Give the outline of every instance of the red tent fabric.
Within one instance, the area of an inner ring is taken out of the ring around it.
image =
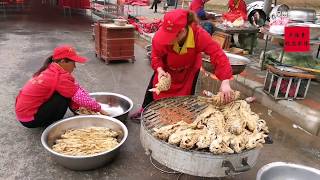
[[[90,0],[59,0],[59,6],[64,7],[62,6],[66,6],[76,9],[90,9]]]
[[[149,4],[149,0],[124,0],[124,4],[136,6],[148,6]]]

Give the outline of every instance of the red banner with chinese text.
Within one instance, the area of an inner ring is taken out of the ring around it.
[[[284,51],[287,52],[308,52],[310,49],[310,28],[308,27],[285,27],[285,35],[284,33],[285,38]]]

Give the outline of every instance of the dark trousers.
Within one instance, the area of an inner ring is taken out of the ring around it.
[[[154,100],[153,97],[153,92],[148,91],[148,90],[153,88],[153,79],[155,75],[156,74],[153,74],[150,81],[145,94],[144,100],[142,106],[142,108],[144,108]],[[195,90],[198,77],[200,71],[198,71],[195,75],[193,82],[191,94],[193,95],[195,94]]]
[[[48,101],[41,105],[38,111],[35,115],[34,120],[27,122],[21,122],[23,126],[29,128],[46,127],[55,122],[63,118],[69,106],[70,100],[69,98],[66,98],[58,93],[59,92],[55,92]]]
[[[154,6],[155,9],[155,12],[157,12],[157,4],[160,3],[160,0],[154,0],[152,5],[151,8],[152,10]]]

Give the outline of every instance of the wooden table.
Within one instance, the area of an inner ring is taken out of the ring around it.
[[[255,26],[243,27],[228,27],[221,24],[214,26],[215,31],[218,31],[223,32],[228,34],[233,35],[234,40],[236,45],[238,46],[240,45],[238,39],[239,34],[255,34],[259,32],[259,28],[253,27]],[[254,36],[252,36],[251,41],[251,45],[249,53],[251,54],[253,53],[254,43],[255,39]]]

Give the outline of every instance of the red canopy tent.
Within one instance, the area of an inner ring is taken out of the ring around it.
[[[90,0],[59,0],[59,6],[63,7],[66,6],[67,6],[73,9],[90,9]]]

